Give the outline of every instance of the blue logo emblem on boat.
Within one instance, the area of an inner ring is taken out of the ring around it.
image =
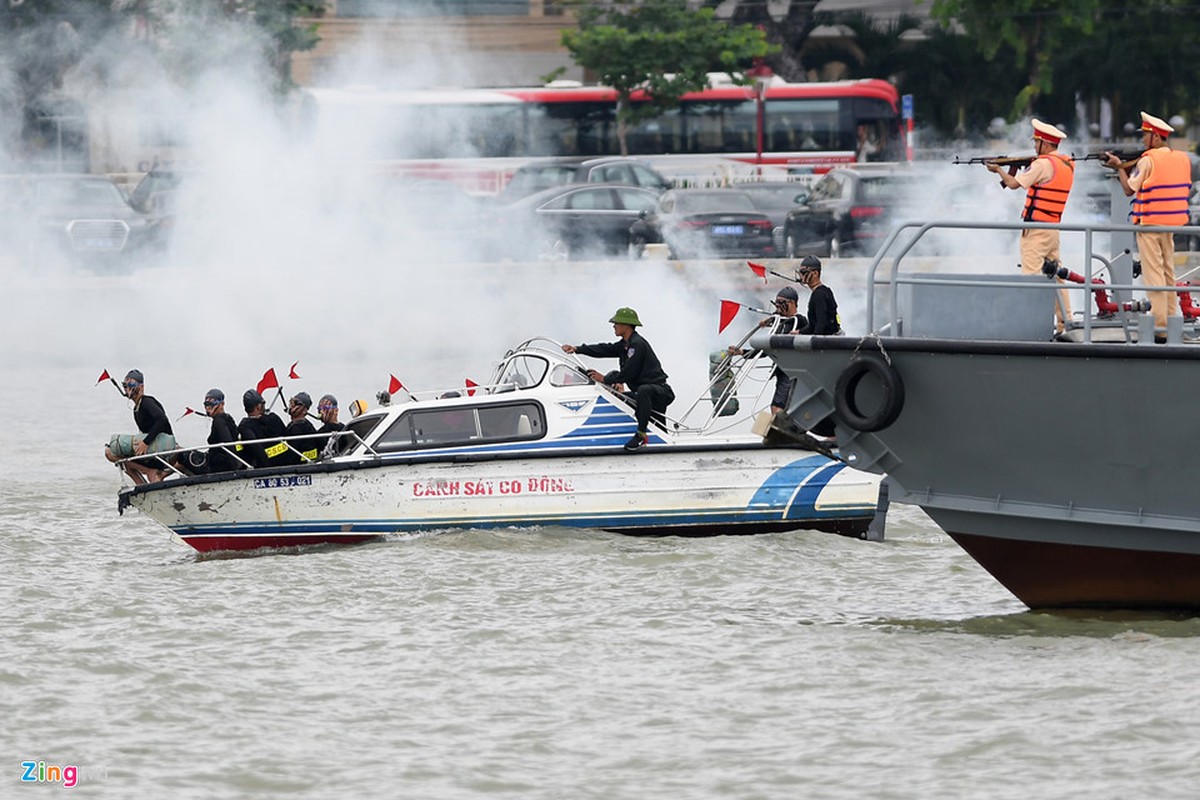
[[[576,412],[587,406],[590,400],[579,400],[575,401],[559,401],[559,405],[564,408],[571,411]]]

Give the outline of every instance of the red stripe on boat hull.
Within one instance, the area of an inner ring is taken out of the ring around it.
[[[180,534],[180,538],[199,552],[232,551],[246,551],[267,548],[283,548],[327,544],[356,544],[378,539],[379,534],[334,534],[259,536],[244,535],[222,536],[191,536]]]

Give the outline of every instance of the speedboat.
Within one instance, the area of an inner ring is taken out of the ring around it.
[[[622,446],[636,431],[633,406],[624,395],[589,378],[582,362],[551,339],[535,338],[505,353],[487,384],[391,401],[360,414],[339,434],[321,436],[322,456],[289,467],[247,468],[215,474],[191,474],[179,467],[205,448],[187,448],[153,455],[172,475],[160,482],[121,488],[118,509],[137,508],[198,551],[244,550],[330,543],[356,543],[383,536],[445,529],[556,526],[650,536],[748,534],[808,529],[866,538],[882,504],[879,477],[849,467],[801,439],[760,435],[726,415],[735,386],[726,388],[696,425],[664,418],[653,423],[648,445],[630,454]],[[283,443],[298,454],[315,446],[294,437]],[[240,461],[238,446],[221,446]]]

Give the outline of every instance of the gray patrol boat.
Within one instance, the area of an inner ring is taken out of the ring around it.
[[[896,228],[869,267],[867,294],[870,336],[755,336],[749,345],[768,350],[797,382],[787,414],[806,431],[829,417],[835,424],[840,457],[853,467],[886,474],[891,500],[918,505],[996,579],[1031,608],[1200,609],[1200,493],[1192,483],[1200,420],[1193,404],[1200,395],[1200,355],[1194,322],[1173,317],[1160,345],[1145,301],[1135,301],[1132,225],[914,223]],[[1047,277],[1010,274],[952,274],[901,270],[903,260],[930,230],[1054,227],[1083,241],[1082,284],[1070,293],[1076,315],[1060,337],[1052,330],[1058,286]],[[1097,314],[1090,299],[1104,270],[1116,301]],[[1093,247],[1101,239],[1111,242],[1107,258]],[[1163,229],[1197,235],[1198,228]]]

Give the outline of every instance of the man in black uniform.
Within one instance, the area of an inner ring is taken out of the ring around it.
[[[808,324],[800,327],[796,333],[812,335],[838,335],[842,333],[837,310],[837,304],[832,290],[821,282],[821,262],[816,256],[808,255],[803,258],[796,274],[801,283],[811,291],[808,307]],[[835,435],[835,426],[832,418],[826,418],[813,427],[809,433],[831,440]]]
[[[243,402],[247,415],[238,425],[239,438],[244,442],[257,439],[282,438],[285,434],[285,425],[276,413],[265,411],[265,400],[256,389],[248,389],[243,396]],[[287,446],[281,441],[277,443],[242,444],[242,457],[255,467],[276,466],[282,464],[282,455],[288,452]]]
[[[318,401],[318,413],[323,424],[316,432],[323,434],[331,434],[327,439],[317,441],[317,450],[324,454],[330,443],[334,438],[332,434],[342,431],[346,426],[338,421],[338,402],[336,397],[331,394],[326,394]]]
[[[759,322],[759,327],[772,326],[772,335],[782,335],[795,333],[808,324],[806,318],[798,312],[798,293],[792,286],[785,286],[779,290],[773,302],[776,308],[776,314]],[[785,374],[777,365],[772,372],[776,383],[771,403],[771,412],[776,414],[785,409],[794,381]],[[758,351],[748,350],[731,345],[727,351],[731,355],[753,356]]]
[[[176,445],[171,425],[163,407],[157,399],[144,393],[144,376],[140,370],[132,369],[125,376],[122,386],[125,396],[134,403],[133,413],[136,426],[143,436],[132,440],[132,453],[113,453],[114,442],[110,442],[105,451],[106,459],[115,462],[130,455],[142,456],[152,452],[174,449]],[[158,482],[164,479],[168,473],[159,459],[149,458],[138,461],[127,461],[123,466],[126,473],[136,483]]]
[[[290,418],[284,431],[290,438],[317,433],[316,428],[307,417],[311,404],[311,397],[305,392],[298,392],[289,403],[288,411]],[[294,450],[290,450],[280,458],[283,462],[289,464],[299,464],[317,460],[319,453],[316,438],[300,439],[289,438],[288,442]]]
[[[242,466],[227,449],[217,446],[223,444],[238,441],[238,432],[236,424],[232,416],[225,412],[225,398],[222,390],[214,388],[207,392],[203,402],[205,413],[213,420],[207,442],[210,446],[207,456],[207,472],[213,473],[235,470]]]
[[[628,451],[636,451],[648,443],[649,422],[652,415],[659,424],[665,424],[665,410],[676,397],[667,382],[668,377],[650,345],[635,329],[642,324],[633,308],[624,307],[617,310],[610,320],[620,341],[591,345],[562,345],[564,352],[600,358],[619,358],[619,369],[602,376],[596,370],[589,370],[589,377],[623,392],[635,402],[637,429],[634,435],[623,447]]]
[[[821,283],[821,261],[816,257],[808,254],[801,262],[797,275],[801,283],[812,291],[808,306],[808,322],[796,332],[803,334],[820,335],[834,335],[842,333],[837,310],[837,304],[832,291],[829,287]]]

